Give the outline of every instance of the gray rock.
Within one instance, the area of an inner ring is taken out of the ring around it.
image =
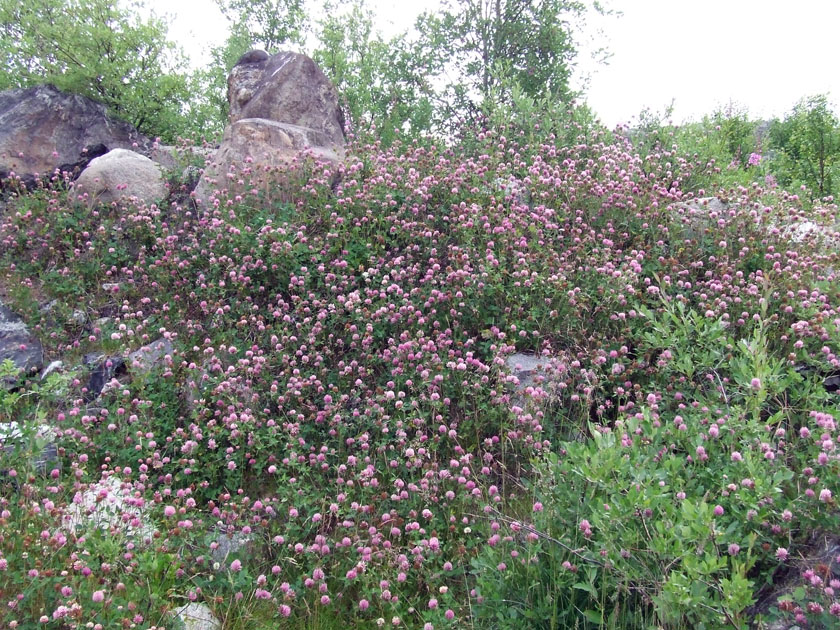
[[[153,148],[149,157],[164,169],[170,171],[175,169],[178,163],[178,157],[176,147],[169,145],[162,145],[156,144]]]
[[[269,59],[268,53],[262,50],[252,50],[245,53],[237,60],[235,66],[253,63],[258,63],[266,61]]]
[[[683,225],[684,229],[683,237],[690,239],[699,239],[709,230],[717,229],[718,222],[729,218],[733,208],[726,202],[716,197],[706,197],[673,204],[671,209]]]
[[[126,363],[131,374],[145,374],[163,363],[165,356],[173,354],[174,350],[172,343],[167,339],[161,338],[137,350],[129,355]]]
[[[232,535],[222,532],[215,540],[216,545],[211,550],[211,558],[213,562],[219,564],[220,568],[224,568],[228,561],[229,556],[237,553],[248,546],[252,541],[252,537],[248,535],[237,532]]]
[[[191,602],[174,610],[173,614],[180,619],[184,626],[184,630],[221,630],[222,626],[221,621],[217,619],[211,610],[204,603]]]
[[[38,427],[35,434],[36,446],[40,443],[40,448],[34,458],[33,464],[35,472],[42,475],[59,466],[58,459],[58,450],[54,441],[55,437],[54,428],[48,425],[43,425]],[[21,442],[27,439],[21,426],[16,422],[0,423],[0,452],[10,456],[21,446]],[[0,475],[5,473],[2,466],[0,466]]]
[[[13,422],[0,423],[0,443],[5,443],[14,441],[22,437],[22,431],[18,423],[13,421]]]
[[[6,177],[11,171],[31,180],[34,173],[49,175],[57,168],[71,170],[85,164],[91,157],[115,148],[131,148],[146,153],[151,147],[151,141],[131,126],[108,115],[105,106],[83,96],[65,93],[52,86],[45,85],[25,89],[17,88],[0,92],[0,177]]]
[[[164,198],[168,193],[161,166],[144,155],[125,149],[115,149],[91,161],[76,181],[75,190],[78,195],[87,195],[86,201],[91,204],[99,203],[107,204],[124,199],[132,200],[142,204],[151,204]]]
[[[535,384],[537,376],[541,374],[545,375],[546,368],[551,364],[553,358],[521,353],[517,353],[507,357],[506,364],[512,375],[517,379],[518,383],[515,388],[519,391],[524,391],[526,388]]]
[[[99,363],[105,359],[106,355],[102,353],[93,352],[83,355],[82,360],[83,365],[88,366],[92,366]]]
[[[755,619],[759,614],[764,619],[768,618],[770,610],[778,603],[779,598],[790,594],[803,583],[802,574],[807,570],[812,570],[827,581],[840,578],[840,528],[835,527],[830,531],[811,531],[809,538],[790,549],[791,555],[777,571],[770,583],[762,585],[757,595],[757,601],[747,611],[748,617]],[[797,627],[791,617],[784,617],[767,627],[790,630]]]
[[[510,199],[514,203],[520,205],[530,205],[530,193],[525,183],[514,176],[511,176],[506,179],[500,177],[496,179],[494,183],[497,190],[503,193],[506,199]]]
[[[34,463],[35,469],[38,474],[47,474],[48,471],[59,466],[57,445],[53,442],[49,442],[43,446],[38,457],[35,459]]]
[[[345,141],[343,129],[343,116],[339,106],[337,92],[315,62],[307,56],[292,52],[282,52],[253,62],[237,64],[231,71],[228,78],[228,99],[230,107],[229,119],[231,123],[241,119],[258,118],[308,128],[320,133],[329,144],[343,145]]]
[[[519,353],[509,356],[506,360],[506,366],[510,372],[507,381],[512,390],[511,402],[514,412],[518,408],[529,412],[540,408],[557,399],[560,394],[560,384],[561,378],[566,372],[566,366],[555,357]]]
[[[823,386],[828,393],[837,394],[840,390],[840,371],[826,371],[812,365],[801,363],[795,366],[795,371],[799,374],[803,375],[806,379],[811,378],[816,374],[818,377],[823,379]]]
[[[187,410],[191,412],[195,410],[200,402],[204,397],[205,392],[207,388],[204,380],[209,380],[209,373],[207,370],[207,362],[197,371],[199,372],[191,377],[186,379],[182,387],[181,392]]]
[[[343,130],[343,118],[335,89],[311,58],[287,51],[271,56],[252,50],[232,70],[228,79],[228,98],[230,106],[230,118],[220,146],[195,190],[196,198],[205,201],[217,190],[227,189],[229,193],[245,190],[237,181],[241,178],[247,188],[288,183],[288,168],[303,154],[308,154],[317,160],[336,163],[344,159],[345,136]],[[231,179],[226,176],[231,171],[238,175]]]
[[[60,302],[56,299],[53,299],[40,307],[40,312],[44,314],[49,314],[53,312],[58,306]]]
[[[78,325],[80,326],[85,324],[87,320],[86,314],[81,309],[74,309],[68,318],[67,323]],[[40,312],[45,315],[52,316],[58,310],[61,303],[59,300],[55,299],[43,305],[40,309]],[[54,318],[49,321],[55,322]]]
[[[69,532],[85,531],[95,528],[150,540],[155,530],[148,517],[146,508],[134,496],[134,489],[130,483],[125,483],[115,476],[109,476],[81,491],[77,492],[73,499],[68,505],[62,518],[62,528]]]
[[[94,366],[91,372],[84,397],[85,402],[90,402],[97,399],[101,395],[106,384],[114,378],[120,373],[125,371],[125,360],[121,357],[107,357],[99,355],[86,355],[83,360],[85,364]]]
[[[152,149],[149,157],[155,162],[168,171],[174,171],[182,168],[187,164],[202,163],[214,153],[213,149],[201,146],[176,147],[172,145],[162,145],[156,144]]]
[[[44,354],[41,343],[29,330],[19,315],[13,312],[0,302],[0,363],[7,359],[11,360],[15,367],[22,370],[26,375],[38,372],[43,368]]]
[[[822,225],[810,220],[800,220],[791,223],[782,228],[782,232],[792,243],[799,244],[809,241],[813,243],[819,248],[825,248],[826,253],[835,252],[840,248],[840,228]]]

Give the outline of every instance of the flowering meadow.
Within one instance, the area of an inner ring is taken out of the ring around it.
[[[0,627],[19,629],[178,628],[173,611],[191,601],[208,605],[225,629],[446,628],[748,628],[779,621],[803,628],[840,627],[838,396],[825,384],[840,368],[837,205],[755,182],[728,185],[716,163],[660,141],[643,148],[624,134],[566,128],[570,142],[546,133],[486,131],[458,146],[355,144],[343,165],[296,163],[281,190],[249,185],[252,165],[244,163],[215,182],[215,195],[196,203],[173,176],[170,198],[155,206],[125,202],[93,207],[57,174],[49,187],[11,194],[0,217],[0,282],[7,304],[21,314],[62,368],[43,380],[3,367],[0,419],[18,424],[22,435],[2,453],[0,484]],[[100,354],[109,363],[161,338],[170,351],[150,369],[113,369],[101,394],[92,393],[85,355]],[[539,356],[543,369],[520,380],[510,365],[521,355]],[[49,442],[58,454],[44,465],[38,456]]]

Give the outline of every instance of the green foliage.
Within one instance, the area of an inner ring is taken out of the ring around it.
[[[758,122],[750,119],[747,110],[731,102],[727,107],[720,108],[700,121],[676,125],[669,120],[673,110],[672,106],[666,107],[661,113],[646,109],[638,115],[638,124],[628,133],[641,155],[648,156],[663,152],[672,153],[683,160],[688,160],[704,167],[695,173],[692,181],[684,183],[683,188],[689,190],[707,189],[715,186],[746,185],[764,175],[766,171],[762,163],[763,159],[757,135]]]
[[[223,45],[214,47],[210,52],[212,61],[206,67],[197,71],[194,76],[197,87],[196,94],[202,98],[207,112],[208,123],[207,127],[212,132],[218,132],[222,130],[227,122],[229,113],[229,104],[227,92],[227,77],[239,57],[252,48],[252,37],[244,22],[232,23],[229,34]]]
[[[783,555],[777,552],[810,531],[830,527],[834,511],[800,488],[801,477],[809,475],[822,447],[808,438],[835,411],[822,393],[805,387],[801,377],[782,361],[769,359],[772,324],[758,323],[750,339],[734,340],[719,321],[703,322],[704,317],[681,304],[666,306],[659,315],[641,308],[647,331],[643,350],[671,349],[673,356],[647,387],[650,392],[665,392],[666,382],[678,383],[680,394],[672,401],[658,394],[648,394],[647,405],[618,419],[613,428],[589,425],[589,439],[565,443],[536,466],[533,513],[515,520],[494,512],[492,517],[503,524],[501,543],[487,547],[475,562],[478,590],[484,598],[476,614],[499,628],[517,627],[515,618],[533,615],[539,628],[572,627],[582,610],[601,610],[600,615],[584,614],[588,627],[644,628],[654,621],[662,628],[747,628],[748,610],[755,600],[756,575],[771,573]],[[836,477],[827,476],[823,481],[836,487]]]
[[[125,10],[114,0],[34,0],[25,3],[3,0],[0,4],[0,58],[3,62],[0,74],[0,88],[23,87],[44,83],[103,102],[114,114],[132,124],[144,133],[171,141],[181,132],[183,107],[190,95],[188,78],[184,71],[184,59],[175,45],[166,38],[166,24],[158,18],[141,19],[138,3]]]
[[[374,14],[361,0],[350,3],[349,11],[338,12],[336,7],[328,7],[328,15],[320,23],[319,44],[312,56],[339,91],[351,132],[364,135],[373,134],[387,146],[402,132],[414,137],[430,128],[432,109],[429,86],[424,79],[424,70],[422,61],[404,35],[386,41],[374,29]]]
[[[567,99],[569,94],[569,79],[577,51],[573,36],[573,21],[585,14],[588,8],[586,3],[572,0],[509,0],[493,2],[486,0],[449,0],[437,14],[425,13],[416,23],[424,45],[437,52],[441,70],[449,78],[441,96],[441,119],[447,122],[466,123],[476,121],[482,104],[492,97],[503,102],[510,102],[512,85],[517,85],[525,95],[535,98]],[[602,10],[596,3],[593,9]]]
[[[557,99],[550,95],[536,96],[530,95],[511,75],[501,75],[489,98],[484,101],[482,108],[487,127],[493,129],[503,129],[507,133],[518,137],[523,144],[530,147],[540,146],[544,143],[555,143],[560,146],[583,145],[591,143],[602,136],[606,131],[591,109],[584,103],[579,103],[573,100]]]
[[[778,152],[774,165],[780,184],[788,186],[806,185],[810,190],[812,195],[821,198],[835,193],[837,189],[835,178],[835,171],[840,153],[840,125],[826,94],[803,98],[782,121],[775,120],[771,127],[770,136],[772,145]]]
[[[756,131],[757,123],[750,120],[746,109],[731,103],[724,108],[717,109],[711,116],[703,119],[702,127],[710,135],[718,154],[722,157],[730,157],[730,165],[745,169],[750,166],[750,156],[757,150]]]
[[[239,41],[243,32],[247,32],[251,38],[250,47],[262,48],[270,53],[280,52],[281,47],[291,44],[303,44],[309,26],[303,0],[216,0],[217,5],[232,24],[232,40]]]

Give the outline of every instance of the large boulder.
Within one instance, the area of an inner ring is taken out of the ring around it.
[[[144,155],[125,149],[114,149],[102,156],[92,160],[76,180],[76,190],[79,195],[86,195],[87,202],[108,204],[126,198],[141,204],[150,204],[165,197],[167,193],[167,189],[161,166]]]
[[[8,359],[17,368],[28,374],[40,371],[43,366],[44,358],[44,352],[41,342],[32,334],[19,315],[9,309],[0,302],[0,363]]]
[[[205,201],[217,190],[240,191],[239,180],[252,187],[265,183],[286,181],[286,169],[306,154],[323,161],[338,162],[343,159],[345,142],[342,114],[335,89],[313,60],[302,54],[284,52],[271,56],[261,51],[252,51],[243,56],[232,70],[228,80],[228,98],[230,106],[230,118],[221,143],[195,192],[196,197]]]
[[[28,88],[18,88],[0,92],[0,177],[4,179],[13,172],[28,184],[34,182],[34,175],[48,175],[58,168],[65,170],[81,169],[91,158],[113,148],[127,148],[146,153],[151,150],[152,142],[129,124],[109,116],[104,105],[82,96],[65,93],[50,85]]]
[[[233,68],[228,78],[228,99],[230,107],[229,119],[231,123],[244,119],[264,119],[314,130],[331,145],[344,145],[343,119],[336,90],[313,60],[304,55],[291,52],[282,52],[270,57],[262,51],[253,51],[244,55]]]

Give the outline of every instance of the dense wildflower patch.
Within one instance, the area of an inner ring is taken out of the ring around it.
[[[618,134],[562,147],[550,136],[530,144],[485,131],[470,151],[420,146],[357,145],[341,167],[299,162],[284,192],[248,188],[249,164],[229,173],[211,199],[145,207],[125,202],[91,211],[60,185],[11,199],[0,224],[3,287],[67,369],[43,383],[23,380],[0,396],[0,413],[24,426],[24,439],[8,454],[0,497],[0,618],[7,627],[164,627],[173,608],[190,601],[206,602],[231,627],[259,627],[285,619],[290,628],[372,623],[414,628],[568,627],[570,618],[589,628],[614,623],[742,627],[766,584],[819,532],[831,532],[838,492],[837,399],[822,382],[840,367],[835,205],[805,203],[795,195],[756,184],[713,191],[698,188],[714,180],[714,166],[659,147],[644,155]],[[87,373],[73,361],[89,352],[125,355],[161,337],[174,349],[151,371],[131,370],[90,401]],[[807,568],[799,589],[770,613],[827,623],[840,613],[832,571]],[[549,364],[531,385],[518,388],[507,361],[515,352],[541,355]],[[51,470],[36,471],[31,456],[45,441],[39,426],[48,425],[59,454]],[[38,311],[39,297],[58,298],[64,310],[82,309],[87,323]],[[92,518],[103,503],[117,516],[111,520]]]

